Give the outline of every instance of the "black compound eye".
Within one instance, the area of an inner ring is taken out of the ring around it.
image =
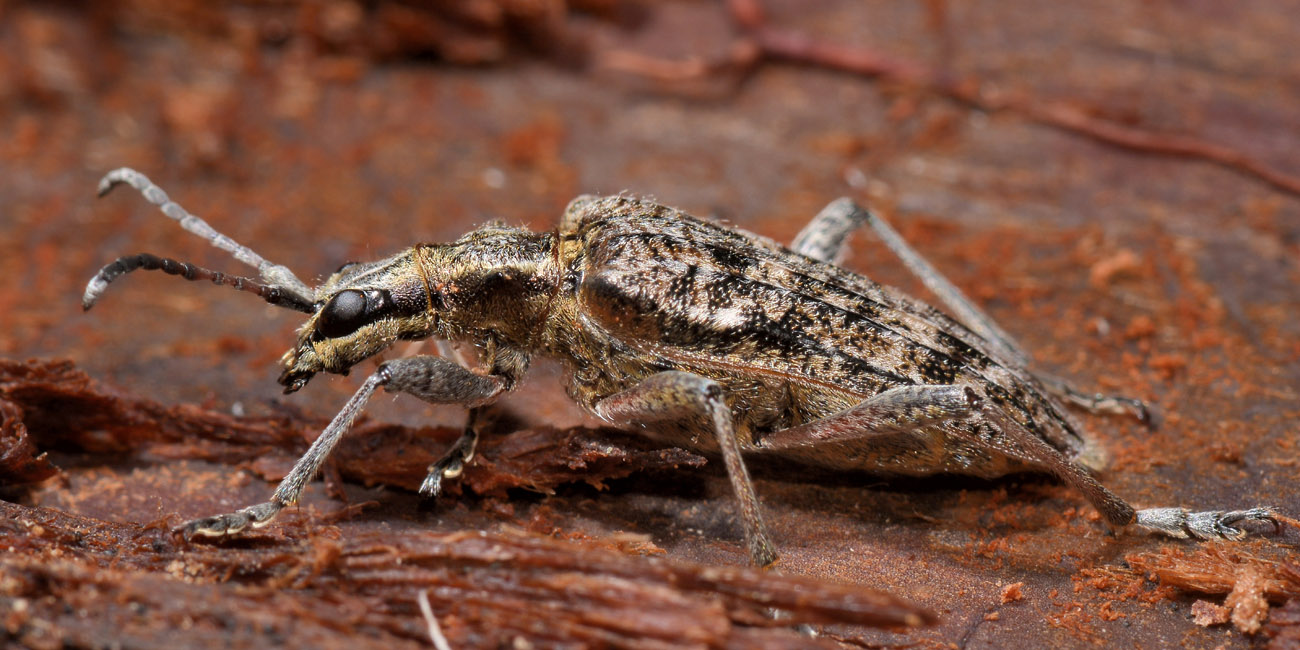
[[[334,338],[347,335],[355,331],[367,322],[367,297],[361,290],[349,289],[336,294],[322,309],[316,324],[316,332],[327,338]]]

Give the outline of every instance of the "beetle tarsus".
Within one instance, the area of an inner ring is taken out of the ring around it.
[[[457,479],[462,473],[466,464],[473,459],[478,438],[478,434],[475,428],[476,415],[479,409],[471,409],[469,422],[461,436],[443,456],[428,467],[428,473],[418,490],[420,494],[430,498],[440,496],[444,479]]]
[[[249,528],[259,528],[272,522],[285,505],[274,499],[267,502],[248,507],[236,512],[188,521],[173,530],[187,540],[197,537],[220,537],[237,535]]]
[[[1276,510],[1271,507],[1259,507],[1234,511],[1196,511],[1175,507],[1164,507],[1138,510],[1135,525],[1147,531],[1175,538],[1205,540],[1221,539],[1233,541],[1241,540],[1249,534],[1249,530],[1236,526],[1243,523],[1270,523],[1276,531],[1281,525]]]

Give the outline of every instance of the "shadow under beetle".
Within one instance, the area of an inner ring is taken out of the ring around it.
[[[1103,458],[1062,405],[1147,418],[1146,406],[1137,400],[1084,394],[1055,379],[1031,373],[1029,356],[879,218],[844,198],[833,202],[813,219],[788,249],[764,237],[703,221],[662,205],[627,197],[579,197],[569,204],[556,230],[538,233],[493,223],[446,244],[419,244],[386,260],[345,265],[315,289],[189,214],[142,174],[123,167],[104,176],[99,194],[128,183],[183,227],[259,270],[255,281],[144,253],[117,259],[91,278],[82,301],[88,310],[116,277],[141,268],[230,286],[257,294],[271,304],[310,314],[284,358],[280,384],[293,393],[320,372],[340,373],[402,340],[432,338],[475,344],[480,366],[472,370],[435,355],[386,361],[369,377],[286,476],[268,502],[181,525],[184,535],[224,536],[268,524],[285,506],[293,504],[377,388],[469,408],[464,434],[430,470],[419,492],[432,497],[474,457],[479,410],[516,386],[536,353],[560,359],[570,373],[569,394],[582,406],[614,425],[639,428],[670,445],[721,455],[740,507],[749,553],[760,567],[777,560],[741,453],[769,453],[818,467],[912,476],[951,473],[990,478],[1023,471],[1048,471],[1080,491],[1113,528],[1133,526],[1178,538],[1242,538],[1241,521],[1277,522],[1272,508],[1192,512],[1178,507],[1136,510],[1089,474]],[[834,264],[848,233],[865,222],[943,302],[957,318]]]

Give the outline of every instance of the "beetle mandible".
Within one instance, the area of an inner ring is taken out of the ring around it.
[[[831,202],[787,248],[757,235],[691,217],[672,208],[625,196],[575,198],[556,229],[539,233],[492,223],[447,244],[420,244],[382,261],[346,264],[316,289],[217,231],[178,205],[141,173],[121,167],[100,182],[100,196],[126,182],[183,227],[258,270],[259,279],[236,277],[148,254],[123,257],[102,268],[87,285],[82,304],[88,310],[115,278],[141,268],[221,284],[257,294],[269,303],[309,314],[278,378],[287,393],[297,391],[319,372],[342,373],[400,341],[430,338],[475,344],[481,367],[472,370],[432,354],[388,361],[372,373],[283,480],[269,501],[234,512],[187,522],[177,529],[186,536],[224,536],[268,524],[285,506],[293,504],[377,388],[468,407],[468,422],[460,439],[430,468],[419,492],[433,497],[474,458],[479,410],[516,386],[534,354],[556,357],[568,368],[570,397],[601,418],[619,426],[637,427],[670,444],[721,456],[738,502],[748,550],[755,564],[766,567],[776,560],[742,453],[769,453],[813,466],[911,476],[951,473],[990,478],[1023,471],[1047,471],[1080,491],[1114,529],[1132,526],[1173,537],[1240,539],[1244,520],[1278,523],[1271,508],[1193,512],[1177,507],[1136,510],[1090,475],[1102,458],[1062,405],[1147,418],[1146,405],[1136,400],[1083,393],[1058,380],[1031,372],[1029,356],[880,218],[845,198]],[[865,223],[946,305],[955,317],[834,264],[849,232]]]

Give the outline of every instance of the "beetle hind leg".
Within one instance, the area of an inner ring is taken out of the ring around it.
[[[987,405],[983,410],[983,416],[1017,441],[1024,450],[1068,484],[1080,491],[1114,528],[1134,527],[1150,532],[1181,539],[1191,538],[1199,540],[1222,539],[1233,541],[1242,540],[1249,532],[1236,524],[1253,522],[1270,523],[1275,529],[1281,525],[1276,512],[1271,507],[1261,507],[1232,511],[1192,511],[1177,507],[1166,507],[1137,510],[1103,486],[1080,465],[1067,459],[1063,454],[995,408]]]
[[[765,450],[778,450],[916,431],[946,421],[985,422],[995,427],[1017,443],[1018,447],[1038,464],[1084,495],[1113,529],[1130,527],[1175,538],[1240,540],[1247,536],[1253,524],[1271,524],[1277,529],[1281,521],[1273,508],[1261,507],[1232,511],[1190,511],[1184,508],[1168,507],[1137,510],[1101,484],[1083,467],[1009,417],[997,406],[982,400],[968,388],[954,385],[924,385],[895,388],[878,394],[855,406],[820,420],[765,436],[758,446]]]
[[[992,318],[979,308],[940,272],[917,252],[882,218],[846,197],[830,202],[797,236],[790,246],[794,251],[827,263],[837,263],[845,255],[845,240],[852,231],[862,225],[868,225],[888,248],[944,303],[961,322],[985,339],[1002,354],[1028,367],[1031,357]],[[1153,414],[1145,402],[1131,398],[1080,391],[1059,378],[1034,373],[1053,394],[1080,408],[1096,413],[1132,415],[1150,428],[1154,426]]]
[[[968,387],[952,385],[920,385],[894,388],[875,395],[854,406],[835,414],[809,423],[765,435],[757,446],[765,450],[777,450],[851,440],[890,434],[914,432],[925,426],[947,420],[964,419],[977,412],[983,400]]]
[[[187,538],[198,536],[218,537],[239,534],[249,527],[259,528],[272,522],[285,505],[274,498],[270,501],[248,507],[237,512],[194,520],[184,524],[178,529]]]

